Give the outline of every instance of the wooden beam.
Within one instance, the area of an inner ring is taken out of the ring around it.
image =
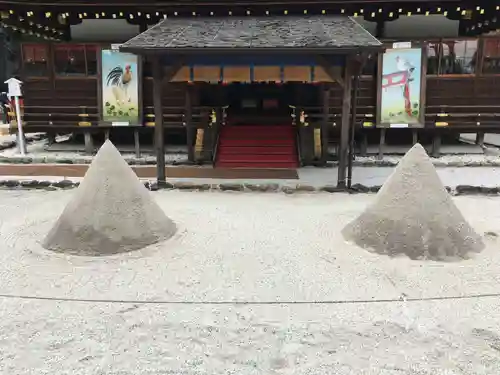
[[[338,82],[344,89],[345,86],[345,81],[344,79],[338,71],[332,68],[332,67],[328,62],[326,58],[321,55],[317,55],[319,56],[316,56],[316,60],[317,64],[323,68],[332,81]]]
[[[330,87],[327,83],[322,86],[322,93],[321,91],[323,101],[322,106],[323,106],[322,110],[323,110],[322,116],[321,129],[321,140],[322,148],[321,162],[323,165],[327,165],[328,153],[329,128],[330,126],[329,120],[330,100]]]
[[[195,134],[195,130],[193,127],[192,104],[193,88],[189,83],[185,93],[185,118],[184,118],[186,126],[187,136],[188,159],[191,163],[195,161],[195,153],[194,146]]]
[[[154,103],[155,125],[155,147],[157,159],[157,177],[158,185],[166,184],[165,163],[165,146],[164,135],[163,112],[163,105],[162,101],[163,97],[163,84],[164,70],[159,57],[155,56],[152,61],[153,79],[153,95]]]
[[[341,119],[340,142],[338,149],[338,175],[337,186],[340,188],[346,188],[346,170],[348,158],[349,140],[350,117],[351,107],[352,73],[352,62],[350,59],[346,59],[345,73],[344,77],[342,115]]]

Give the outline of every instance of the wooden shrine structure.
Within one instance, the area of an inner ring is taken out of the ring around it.
[[[186,143],[191,163],[215,163],[220,132],[228,104],[235,93],[249,91],[260,82],[280,98],[283,92],[292,108],[297,137],[296,144],[300,165],[323,165],[333,156],[339,163],[339,186],[349,185],[346,167],[352,159],[348,149],[356,144],[357,153],[367,155],[369,142],[379,141],[378,154],[382,157],[389,134],[410,135],[414,142],[424,138],[431,141],[433,155],[438,157],[442,138],[463,133],[477,133],[476,143],[483,143],[485,133],[500,133],[500,36],[495,32],[500,26],[500,0],[472,2],[460,0],[423,1],[339,0],[314,2],[257,0],[235,3],[229,0],[164,2],[127,0],[111,0],[93,3],[69,0],[11,1],[0,1],[0,26],[9,33],[9,76],[16,75],[24,82],[23,114],[26,132],[46,132],[52,136],[65,133],[84,134],[86,152],[95,152],[94,143],[115,134],[133,139],[136,155],[141,154],[140,141],[154,134],[161,181],[165,142]],[[126,123],[104,119],[112,112],[103,102],[105,80],[103,54],[112,50],[140,55],[137,71],[131,71],[138,82],[137,119]],[[382,51],[391,49],[399,42],[410,43],[411,47],[422,51],[422,63],[416,80],[420,82],[420,111],[415,110],[416,100],[410,69],[382,72]],[[418,116],[418,124],[397,129],[398,122],[386,127],[381,120],[382,92],[402,92],[403,113],[394,116]],[[418,19],[415,25],[432,19],[435,26],[421,26],[425,33],[400,33],[394,25],[404,26]],[[98,36],[81,38],[84,27],[100,31]],[[452,25],[456,31],[440,31],[440,24]],[[112,34],[113,29],[126,30],[122,33]],[[388,78],[386,84],[380,84],[382,77]]]

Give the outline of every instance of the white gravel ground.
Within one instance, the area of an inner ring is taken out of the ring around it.
[[[2,297],[0,307],[0,374],[15,374],[338,374],[425,375],[448,374],[492,375],[500,372],[500,298],[494,297],[409,302],[326,304],[325,301],[341,301],[468,296],[498,292],[500,281],[500,255],[497,238],[491,233],[486,238],[487,248],[472,259],[455,263],[412,261],[403,257],[393,259],[373,254],[345,243],[340,233],[341,228],[360,213],[374,197],[367,195],[298,194],[208,193],[169,191],[153,193],[158,203],[179,226],[178,234],[166,243],[132,253],[95,258],[68,256],[44,250],[39,244],[75,191],[0,191],[0,282],[0,294],[77,299],[118,300],[122,303],[39,300]],[[481,197],[457,197],[454,201],[479,234],[500,232],[500,199]],[[250,305],[219,305],[205,303],[226,301],[281,302],[321,302],[314,304]]]

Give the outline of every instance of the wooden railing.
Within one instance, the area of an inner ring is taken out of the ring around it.
[[[103,124],[100,120],[97,107],[79,106],[25,106],[23,120],[26,132],[31,132],[61,130],[70,130],[79,128],[111,128],[110,124]],[[183,128],[186,126],[185,119],[185,108],[180,106],[175,107],[167,106],[163,106],[163,119],[165,127],[174,128]],[[209,119],[211,107],[193,107],[192,121],[194,126],[201,124],[206,124]],[[154,126],[155,122],[154,111],[153,107],[148,106],[144,108],[144,118],[143,122],[144,126]]]

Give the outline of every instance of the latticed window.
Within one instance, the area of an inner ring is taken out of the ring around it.
[[[69,45],[55,45],[54,50],[54,67],[56,75],[63,76],[92,76],[97,75],[97,46],[93,45],[77,44],[78,45],[73,44]]]
[[[477,60],[477,40],[450,40],[441,42],[440,70],[440,74],[444,75],[465,74],[472,74],[476,72]]]
[[[30,77],[44,77],[48,75],[48,64],[47,60],[48,52],[48,45],[40,44],[25,44],[22,49],[23,63],[23,67],[24,75]]]
[[[500,74],[500,39],[486,39],[485,42],[484,52],[483,69],[483,73],[488,74]]]

